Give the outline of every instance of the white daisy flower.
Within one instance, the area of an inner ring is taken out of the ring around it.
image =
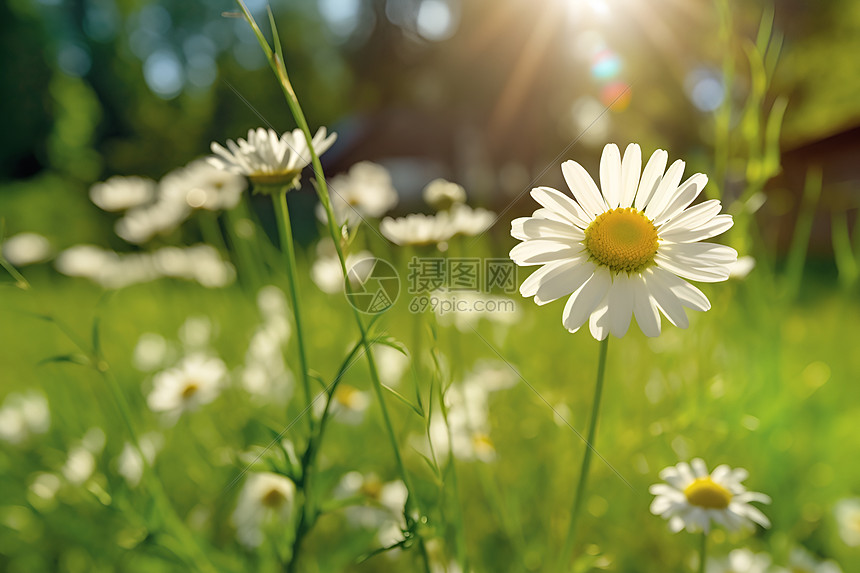
[[[287,313],[286,299],[283,292],[275,286],[269,285],[259,291],[257,299],[259,312],[263,320],[253,334],[245,355],[245,364],[241,374],[241,383],[245,390],[261,401],[269,402],[274,401],[282,403],[287,400],[293,385],[293,378],[285,363],[283,350],[291,334],[291,328]]]
[[[114,176],[103,182],[97,183],[90,188],[89,196],[93,203],[104,211],[113,212],[122,211],[151,203],[156,198],[157,184],[154,180],[148,178],[135,176]]]
[[[397,349],[387,345],[381,344],[377,344],[372,347],[373,356],[377,366],[378,373],[383,384],[392,387],[396,387],[400,382],[410,365],[410,360],[408,356]]]
[[[649,491],[656,496],[650,507],[651,512],[668,520],[670,531],[677,532],[686,528],[690,533],[710,532],[711,520],[723,526],[728,530],[733,531],[751,527],[754,522],[766,528],[770,526],[770,520],[750,502],[770,503],[771,499],[765,494],[747,491],[742,484],[749,474],[743,468],[732,469],[726,465],[720,465],[709,475],[705,462],[697,458],[689,464],[683,462],[660,471],[660,477],[668,483],[651,485]]]
[[[240,542],[247,547],[254,548],[262,544],[266,531],[274,529],[282,529],[292,514],[296,491],[295,484],[287,477],[270,472],[250,473],[240,493],[236,507],[232,515],[232,520],[237,530],[237,536]]]
[[[639,145],[629,144],[622,160],[617,145],[611,144],[604,148],[600,169],[601,192],[581,165],[573,161],[562,163],[562,172],[573,196],[545,187],[534,188],[530,194],[543,206],[531,216],[513,220],[511,235],[522,241],[509,254],[519,266],[543,265],[521,285],[520,293],[541,305],[569,295],[563,314],[563,326],[574,333],[588,320],[592,336],[601,341],[610,333],[621,338],[627,331],[633,315],[645,336],[658,336],[660,332],[660,311],[677,327],[686,328],[688,321],[684,307],[705,312],[711,306],[703,293],[683,279],[711,282],[727,280],[737,252],[728,246],[699,242],[725,232],[734,224],[730,215],[720,215],[721,203],[713,199],[691,207],[708,180],[704,174],[696,174],[680,184],[685,162],[678,160],[664,173],[668,155],[663,149],[654,152],[640,176],[641,156]]]
[[[101,428],[93,427],[86,432],[79,444],[70,449],[66,463],[62,467],[61,472],[68,482],[74,485],[80,485],[86,482],[92,475],[96,468],[96,455],[100,454],[104,447],[106,439],[104,432]]]
[[[735,549],[729,553],[727,557],[720,559],[708,559],[706,565],[706,573],[768,573],[771,565],[771,557],[765,553],[755,553],[748,549]]]
[[[127,482],[130,487],[135,487],[139,484],[143,474],[144,468],[144,459],[149,466],[153,464],[158,451],[161,447],[163,442],[163,438],[161,434],[155,433],[146,433],[139,438],[140,451],[129,442],[125,443],[122,451],[117,460],[117,471]]]
[[[336,499],[355,499],[356,505],[345,507],[344,512],[348,522],[354,527],[378,530],[377,538],[381,546],[391,545],[402,539],[401,529],[405,526],[404,509],[408,494],[405,484],[400,480],[384,483],[374,474],[363,475],[355,470],[344,475],[335,488],[332,496]]]
[[[335,390],[329,408],[329,415],[338,421],[348,425],[358,425],[363,421],[365,413],[371,402],[369,394],[345,383],[340,383]],[[314,409],[317,416],[321,415],[325,407],[325,397],[314,400]]]
[[[385,238],[400,246],[413,245],[419,246],[428,245],[439,245],[451,239],[454,233],[450,217],[445,211],[436,215],[412,214],[395,219],[387,217],[380,222],[380,231]]]
[[[303,132],[299,129],[279,135],[272,129],[259,128],[249,130],[247,140],[239,138],[236,142],[228,139],[226,148],[215,142],[210,145],[214,155],[207,160],[215,167],[248,177],[254,185],[299,187],[301,171],[312,161]],[[320,127],[312,139],[313,148],[318,156],[330,148],[336,138],[336,133],[328,135],[325,127]]]
[[[489,229],[496,220],[496,214],[483,208],[479,208],[475,209],[467,205],[454,205],[449,212],[450,216],[448,223],[451,228],[451,235],[475,236],[480,234]]]
[[[183,167],[173,170],[163,177],[159,184],[160,200],[172,203],[184,204],[193,209],[203,209],[212,211],[227,210],[233,209],[239,202],[242,194],[247,189],[247,183],[245,178],[232,172],[217,168],[204,159],[198,159]]]
[[[48,403],[43,394],[36,391],[29,391],[25,394],[13,393],[7,395],[0,410],[0,440],[16,445],[24,442],[33,436],[46,433],[50,427],[51,418]]]
[[[153,379],[153,388],[146,401],[152,411],[165,413],[169,419],[176,420],[184,411],[192,411],[213,401],[220,392],[222,383],[226,375],[226,367],[220,359],[197,354],[185,357],[178,366],[158,373]]]
[[[311,267],[311,277],[315,284],[324,292],[328,294],[344,293],[344,278],[343,271],[332,240],[327,238],[320,241],[317,245],[317,257]],[[351,269],[360,261],[373,258],[373,254],[365,250],[354,253],[348,254],[345,261],[347,269]],[[357,280],[353,285],[357,287]]]
[[[856,547],[860,546],[860,498],[845,498],[836,503],[835,510],[835,514],[839,529],[839,533],[841,538],[845,544],[851,547]]]
[[[423,189],[423,197],[426,203],[438,210],[446,210],[455,205],[465,203],[466,199],[465,189],[460,185],[440,178],[432,181]]]
[[[14,235],[2,242],[2,253],[4,258],[13,265],[20,267],[43,262],[51,258],[52,254],[52,250],[50,242],[44,236],[34,233],[26,232]]]
[[[842,570],[838,564],[831,560],[822,561],[818,559],[808,551],[801,547],[794,547],[790,554],[788,570],[780,568],[772,573],[842,573]]]
[[[366,161],[362,161],[351,166],[347,174],[340,174],[331,179],[329,186],[332,210],[334,214],[336,223],[340,226],[346,224],[350,227],[354,227],[367,218],[377,219],[393,208],[398,203],[398,194],[392,183],[389,171],[381,165]],[[325,209],[321,204],[317,204],[317,216],[322,223],[327,221]]]
[[[115,223],[115,232],[119,237],[132,244],[143,244],[159,235],[167,235],[173,231],[188,218],[192,209],[187,201],[180,201],[173,197],[160,196],[155,202],[130,209]]]

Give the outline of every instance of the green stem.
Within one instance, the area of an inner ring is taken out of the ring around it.
[[[576,489],[569,527],[557,571],[567,570],[567,566],[571,556],[576,536],[576,530],[584,501],[588,475],[594,448],[606,363],[609,339],[608,337],[601,342],[600,349],[596,383],[592,407],[591,417],[586,440],[586,445],[581,466],[579,481]]]
[[[707,534],[703,532],[701,536],[700,549],[700,557],[698,571],[700,573],[704,573],[706,569],[706,561],[707,539]]]
[[[295,324],[301,374],[305,402],[309,407],[311,403],[311,391],[307,357],[305,345],[298,290],[298,279],[296,259],[290,219],[286,196],[286,188],[278,193],[278,200],[272,199],[275,203],[282,248],[288,273],[288,282]],[[310,433],[313,434],[314,424],[313,416],[307,415]]]

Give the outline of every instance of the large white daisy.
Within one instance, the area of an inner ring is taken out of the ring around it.
[[[311,162],[311,156],[303,132],[299,129],[279,135],[272,129],[257,128],[249,130],[247,140],[239,138],[236,142],[228,140],[225,147],[214,141],[211,145],[211,151],[216,155],[207,159],[215,167],[246,176],[256,185],[264,185],[298,187],[301,170]],[[313,148],[318,156],[330,148],[336,138],[336,133],[327,134],[325,127],[320,127],[312,139]]]
[[[719,465],[709,475],[705,462],[698,458],[689,463],[683,462],[660,471],[660,476],[666,483],[652,485],[648,491],[656,496],[650,507],[651,512],[668,520],[670,528],[674,533],[686,528],[690,533],[709,532],[712,520],[731,531],[751,527],[754,522],[764,527],[770,527],[770,520],[750,502],[770,503],[770,498],[765,494],[749,491],[741,484],[748,476],[748,472],[741,468],[733,469],[726,465]]]
[[[542,207],[531,216],[513,220],[511,234],[522,242],[511,250],[511,258],[520,266],[542,266],[522,283],[520,293],[541,305],[569,295],[563,314],[563,325],[574,333],[588,320],[592,336],[601,341],[610,333],[621,338],[627,331],[633,315],[645,335],[654,337],[660,334],[660,311],[677,327],[686,328],[688,321],[684,307],[705,312],[711,305],[703,293],[683,279],[711,282],[727,280],[738,253],[728,246],[699,242],[717,235],[732,227],[732,216],[720,213],[721,203],[713,199],[690,207],[707,183],[707,176],[698,173],[681,183],[685,163],[679,159],[666,170],[668,153],[657,149],[642,171],[641,149],[635,143],[628,146],[622,159],[617,145],[609,144],[604,148],[600,168],[601,191],[582,166],[572,160],[562,164],[562,173],[574,197],[549,187],[537,187],[530,193]]]

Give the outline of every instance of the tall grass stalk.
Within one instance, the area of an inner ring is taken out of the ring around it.
[[[352,295],[352,287],[346,277],[348,272],[341,242],[342,234],[333,212],[327,185],[319,158],[313,146],[313,137],[285,68],[281,46],[271,9],[269,15],[275,51],[269,45],[243,0],[235,0],[255,34],[265,54],[283,92],[289,108],[298,126],[304,134],[310,155],[317,186],[317,192],[327,216],[328,226],[345,280],[346,293]],[[399,474],[409,492],[405,504],[405,514],[409,535],[416,535],[424,561],[425,569],[430,570],[422,537],[417,533],[416,522],[423,519],[409,475],[406,469],[387,406],[385,402],[383,388],[373,356],[367,330],[359,311],[350,305],[358,328],[367,359],[373,388],[382,414],[385,429],[390,442]]]

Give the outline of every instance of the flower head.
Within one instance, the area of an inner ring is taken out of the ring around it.
[[[362,161],[351,166],[348,173],[335,176],[329,184],[331,206],[337,225],[347,224],[350,228],[356,226],[365,218],[379,218],[395,206],[400,198],[392,183],[391,175],[385,167],[368,161]],[[317,215],[320,221],[326,222],[326,211],[321,203],[317,207]]]
[[[232,520],[237,529],[237,536],[242,544],[251,548],[258,547],[263,541],[265,532],[268,528],[286,523],[292,512],[296,490],[295,484],[288,477],[268,472],[250,474],[240,493],[237,505],[232,515]]]
[[[133,176],[114,176],[104,182],[97,183],[90,188],[90,198],[95,205],[107,212],[122,211],[150,203],[155,199],[157,190],[157,182],[148,178]]]
[[[383,236],[397,245],[436,246],[446,242],[453,236],[453,229],[450,223],[450,217],[445,213],[440,213],[436,215],[428,215],[417,213],[395,219],[387,217],[380,222],[380,231]]]
[[[674,533],[686,528],[690,532],[709,532],[711,520],[733,531],[749,527],[754,522],[764,527],[770,527],[770,522],[762,512],[750,504],[751,502],[770,503],[770,498],[761,493],[747,491],[742,483],[749,474],[742,468],[733,469],[726,465],[720,465],[709,474],[704,461],[697,458],[689,464],[682,462],[664,469],[659,476],[668,483],[652,485],[649,491],[656,496],[650,507],[652,513],[669,520],[669,527]]]
[[[272,129],[259,128],[249,130],[247,140],[239,138],[236,142],[228,140],[225,148],[216,142],[211,143],[211,150],[216,155],[207,159],[215,167],[246,176],[256,185],[298,188],[301,172],[311,161],[311,156],[303,133],[299,128],[280,136]],[[326,127],[321,127],[312,138],[313,149],[318,156],[328,150],[337,138],[335,132],[327,136]]]
[[[707,559],[706,573],[768,573],[772,561],[770,556],[765,553],[756,553],[746,548],[732,550],[725,558],[719,559]]]
[[[730,215],[720,215],[721,203],[713,199],[691,207],[708,180],[704,174],[695,174],[681,184],[684,162],[679,160],[666,169],[667,153],[660,149],[652,155],[640,177],[641,153],[638,145],[629,145],[622,160],[617,145],[605,146],[600,167],[601,192],[581,165],[573,161],[562,163],[562,172],[574,197],[547,187],[534,188],[531,194],[542,206],[532,216],[513,220],[511,234],[522,242],[511,251],[510,257],[520,266],[541,265],[521,286],[520,292],[541,305],[569,295],[563,314],[563,326],[574,333],[588,320],[592,336],[601,341],[610,333],[621,338],[627,331],[633,315],[646,336],[659,336],[661,311],[676,326],[686,328],[688,321],[684,307],[705,312],[711,306],[703,293],[683,279],[713,282],[726,280],[737,257],[737,252],[727,246],[699,242],[725,232],[733,223]]]
[[[16,266],[24,266],[43,262],[51,258],[52,254],[52,248],[48,239],[41,235],[29,232],[24,232],[10,237],[2,242],[2,255],[7,261]]]
[[[423,191],[423,197],[426,203],[439,210],[446,210],[455,205],[465,203],[466,199],[466,194],[464,189],[461,185],[442,179],[435,179],[426,186]]]
[[[153,389],[146,400],[151,410],[158,412],[166,412],[170,418],[177,419],[184,411],[192,411],[213,401],[219,395],[221,383],[226,374],[226,367],[220,359],[197,354],[187,357],[176,367],[157,373],[153,380]]]
[[[840,537],[847,546],[854,547],[860,546],[860,498],[845,498],[836,503],[835,509],[836,519],[838,524]]]
[[[24,394],[12,393],[6,397],[0,410],[0,440],[13,444],[19,444],[24,442],[34,435],[46,433],[50,427],[51,418],[48,403],[44,396],[40,393],[35,391],[29,391]]]

